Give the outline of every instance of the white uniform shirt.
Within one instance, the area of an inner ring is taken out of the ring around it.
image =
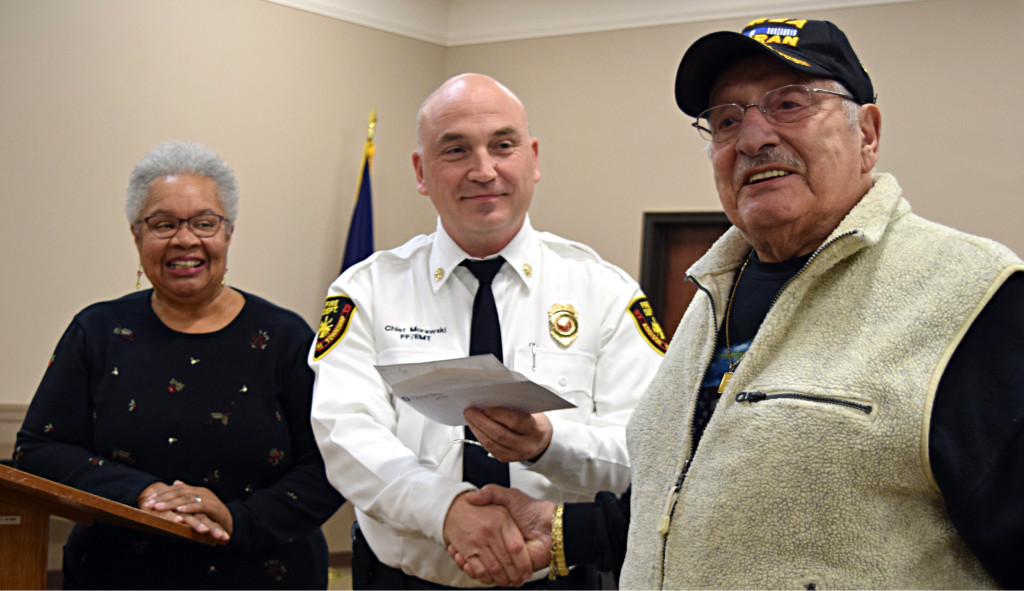
[[[433,422],[391,395],[373,365],[460,358],[468,355],[472,305],[478,281],[461,263],[467,256],[444,231],[439,220],[435,234],[416,237],[394,250],[378,252],[345,272],[330,287],[318,338],[309,355],[316,376],[311,422],[332,484],[352,503],[367,541],[382,562],[424,579],[448,586],[475,586],[447,554],[442,534],[445,517],[454,496],[476,488],[462,478],[463,429]],[[588,247],[532,229],[528,218],[519,233],[500,253],[506,260],[492,284],[500,319],[505,365],[573,402],[578,408],[548,412],[554,430],[550,446],[536,463],[511,463],[510,484],[530,495],[555,502],[588,501],[599,490],[623,491],[631,478],[623,428],[663,357],[665,343],[639,286],[624,271],[604,261]],[[577,311],[577,338],[565,347],[554,338],[549,313],[553,306],[568,304]]]

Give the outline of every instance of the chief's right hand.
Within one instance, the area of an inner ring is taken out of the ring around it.
[[[525,543],[518,527],[506,509],[500,506],[472,504],[466,498],[473,493],[465,492],[456,497],[449,508],[444,524],[444,538],[451,552],[457,552],[469,568],[462,569],[484,583],[502,586],[519,586],[532,575],[531,559],[527,552]]]
[[[549,566],[551,557],[552,535],[551,524],[556,505],[552,502],[535,499],[516,489],[507,488],[492,484],[488,484],[478,492],[466,495],[466,501],[474,505],[485,506],[503,506],[511,515],[520,531],[525,543],[533,572]],[[449,553],[466,574],[483,582],[488,582],[481,578],[481,570],[461,552],[459,548],[449,545],[448,549]]]

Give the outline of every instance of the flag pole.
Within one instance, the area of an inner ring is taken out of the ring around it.
[[[372,169],[372,158],[375,152],[374,141],[375,130],[377,119],[376,108],[374,107],[371,111],[368,120],[368,130],[366,142],[364,150],[364,156],[368,161],[371,171]]]
[[[372,159],[375,151],[374,142],[374,137],[377,120],[376,107],[371,110],[368,120],[368,130],[364,148],[364,153],[360,169],[360,178],[356,192],[354,208],[350,223],[349,230],[341,267],[341,273],[350,266],[364,259],[374,252],[373,239],[373,230],[370,173],[372,169]]]
[[[375,129],[377,121],[376,109],[374,107],[371,111],[368,121],[368,129],[367,142],[373,143],[374,138]]]

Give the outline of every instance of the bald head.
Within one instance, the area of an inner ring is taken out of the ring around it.
[[[479,100],[484,96],[492,97],[496,93],[504,94],[507,100],[514,104],[513,108],[521,112],[524,124],[524,130],[529,134],[526,112],[525,108],[519,98],[508,88],[490,76],[476,73],[464,73],[449,78],[425,98],[418,111],[417,118],[417,134],[418,146],[422,149],[424,123],[438,117],[438,110],[443,106],[465,100]]]

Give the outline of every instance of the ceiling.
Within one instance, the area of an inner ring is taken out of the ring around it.
[[[264,0],[392,33],[445,46],[453,46],[701,21],[757,15],[773,17],[792,16],[804,11],[907,2],[918,0],[755,0]]]

